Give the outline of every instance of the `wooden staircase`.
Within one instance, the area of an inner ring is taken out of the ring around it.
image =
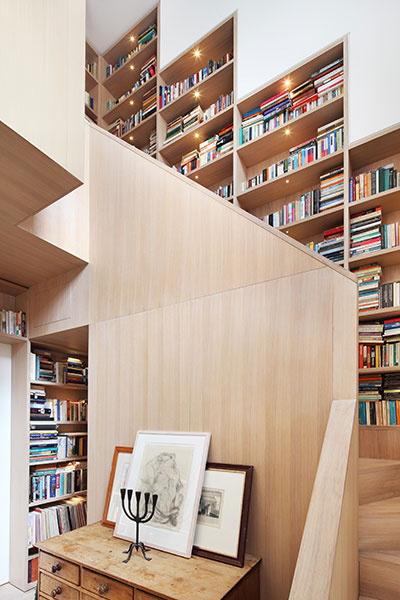
[[[392,460],[360,458],[359,469],[359,540],[360,562],[360,600],[400,600],[400,460]]]

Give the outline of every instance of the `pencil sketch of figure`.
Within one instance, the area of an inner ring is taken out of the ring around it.
[[[222,517],[222,510],[224,491],[215,489],[207,488],[203,487],[198,512],[198,523],[207,525],[220,528]]]
[[[160,447],[153,447],[153,453],[150,446],[144,454],[140,474],[141,485],[142,491],[152,494],[158,494],[158,499],[155,514],[150,525],[179,531],[187,490],[187,485],[192,459],[193,449],[189,447],[176,447],[173,452],[167,450],[158,451]]]

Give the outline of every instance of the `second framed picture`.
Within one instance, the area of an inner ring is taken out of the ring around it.
[[[108,527],[114,527],[121,507],[121,502],[120,489],[126,487],[126,480],[129,470],[133,448],[131,447],[126,447],[118,446],[115,447],[108,487],[103,515],[102,524]]]
[[[207,463],[200,502],[193,550],[193,554],[241,567],[244,563],[247,529],[253,472],[253,466],[212,463]]]

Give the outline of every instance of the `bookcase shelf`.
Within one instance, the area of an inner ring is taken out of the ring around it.
[[[116,98],[119,97],[132,87],[135,82],[139,77],[139,72],[140,68],[152,55],[157,53],[158,36],[155,36],[152,40],[142,47],[134,56],[115,71],[108,77],[104,77],[102,83],[105,88]]]
[[[44,500],[37,501],[29,503],[29,508],[39,507],[40,506],[50,504],[57,503],[61,501],[76,497],[85,496],[87,493],[85,489],[84,491],[80,491],[65,495],[57,497],[58,498],[51,498]]]
[[[313,137],[320,126],[338,119],[343,116],[343,95],[329,101],[324,104],[305,113],[299,117],[250,141],[238,146],[237,153],[245,166],[248,167],[260,162],[260,155],[265,160],[272,156],[279,154]],[[288,135],[284,132],[290,131]],[[238,107],[240,111],[240,103]]]
[[[30,384],[33,385],[38,385],[48,387],[54,387],[62,389],[79,390],[87,390],[88,386],[81,384],[68,384],[63,383],[49,382],[38,380],[31,380]]]
[[[396,429],[400,430],[400,426],[398,425],[359,425],[359,427],[365,431],[366,430],[372,429],[384,431],[385,430],[396,430]]]
[[[376,374],[395,373],[400,372],[400,366],[396,367],[389,367],[369,368],[359,369],[359,374],[363,374],[365,375],[372,374]]]
[[[85,105],[85,114],[89,117],[95,122],[97,122],[98,117],[96,113],[86,104]]]
[[[66,463],[82,461],[87,460],[87,456],[85,455],[83,456],[77,456],[68,458],[51,460],[39,461],[35,463],[30,463],[29,466],[30,468],[43,465],[59,464]]]
[[[359,322],[368,321],[374,321],[382,319],[386,319],[396,317],[400,315],[400,306],[396,306],[394,307],[384,308],[376,310],[372,310],[359,313]]]
[[[231,105],[218,113],[218,114],[194,127],[187,132],[181,134],[178,138],[164,143],[160,148],[160,154],[167,160],[169,164],[176,164],[182,156],[190,151],[200,143],[224,127],[233,122],[233,105]]]
[[[387,212],[392,212],[398,210],[400,205],[400,188],[394,188],[389,190],[376,194],[360,200],[349,203],[349,214],[353,215],[358,213],[380,205]]]
[[[26,342],[28,341],[26,337],[25,337],[14,335],[3,333],[0,332],[0,343],[11,344],[18,344],[22,342]]]
[[[209,188],[215,185],[219,182],[232,176],[233,168],[233,150],[224,154],[223,154],[214,160],[194,170],[187,175],[187,177],[196,181],[205,187]]]
[[[87,68],[85,70],[85,87],[87,91],[91,91],[98,83],[97,79],[89,72]]]
[[[140,106],[142,103],[144,93],[149,90],[152,86],[156,85],[157,78],[156,74],[146,82],[131,92],[131,94],[108,111],[103,114],[103,120],[108,124],[113,123],[117,118],[121,118],[124,120],[128,119],[134,111],[136,106]],[[135,103],[132,106],[131,102]]]
[[[296,192],[312,186],[322,173],[343,164],[343,150],[337,152],[312,162],[302,167],[298,168],[266,182],[242,192],[237,195],[240,206],[246,210],[250,210],[262,205],[285,197]]]
[[[147,144],[149,139],[150,133],[156,129],[156,115],[151,115],[126,133],[121,137],[121,139],[136,147],[141,148]]]
[[[396,265],[400,263],[400,246],[397,247],[366,253],[362,256],[357,256],[349,259],[349,264],[350,268],[360,267],[374,262],[378,262],[382,266],[389,266]]]
[[[344,210],[343,206],[337,206],[314,215],[277,228],[285,233],[290,233],[291,237],[300,240],[311,238],[323,230],[328,229],[343,223],[344,214]]]
[[[30,422],[31,424],[42,425],[47,425],[51,424],[58,425],[87,425],[87,421],[51,421],[45,420],[41,421],[39,420],[35,420]]]

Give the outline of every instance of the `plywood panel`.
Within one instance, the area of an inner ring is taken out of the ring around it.
[[[118,142],[105,132],[91,125],[90,142],[91,167],[90,174],[91,272],[92,276],[91,321],[113,318],[200,296],[299,272],[323,267],[326,263],[296,242],[291,241],[228,203],[220,201],[199,186],[190,183],[167,168]]]
[[[360,457],[365,458],[394,459],[399,459],[400,455],[400,427],[384,428],[374,428],[365,426],[359,428],[359,437]]]
[[[137,429],[204,430],[213,432],[209,460],[255,465],[255,475],[250,518],[248,552],[262,556],[261,588],[265,598],[285,599],[288,595],[332,399],[332,346],[333,282],[330,269],[326,268],[229,291],[117,319],[90,325],[89,367],[91,375],[89,395],[90,411],[89,459],[92,463],[89,488],[89,521],[95,521],[102,514],[109,469],[115,445],[132,445]]]

